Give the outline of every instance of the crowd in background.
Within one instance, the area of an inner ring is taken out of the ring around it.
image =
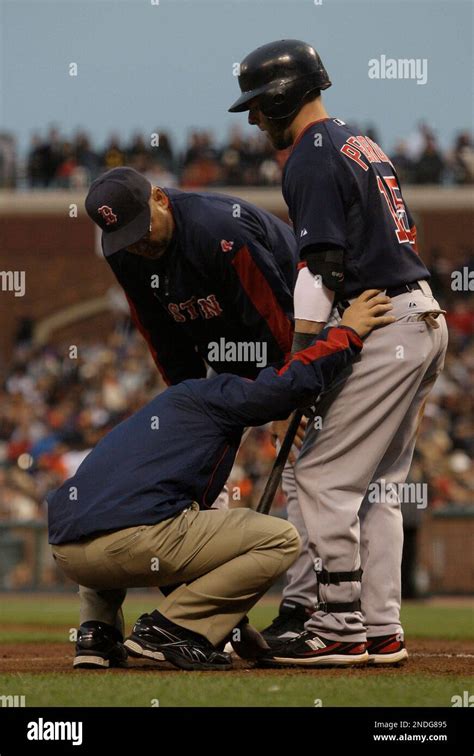
[[[32,135],[26,160],[19,160],[14,137],[6,132],[0,133],[0,188],[58,189],[83,188],[104,171],[127,164],[146,175],[154,184],[166,186],[180,185],[185,188],[231,186],[279,186],[288,151],[275,151],[264,134],[254,129],[248,132],[235,125],[222,145],[217,142],[210,131],[194,129],[189,134],[184,150],[179,150],[168,132],[158,130],[152,134],[135,133],[129,140],[118,134],[112,134],[102,148],[93,143],[86,131],[78,130],[73,136],[65,136],[53,125],[45,134],[36,133]],[[474,146],[472,135],[466,131],[458,133],[450,149],[444,150],[439,146],[434,130],[423,122],[403,140],[399,140],[392,151],[386,148],[374,128],[351,123],[356,132],[365,134],[385,148],[392,160],[403,184],[468,184],[474,182]]]
[[[24,320],[19,326],[13,358],[0,389],[0,520],[46,520],[44,496],[71,475],[87,452],[110,429],[140,407],[164,386],[144,341],[125,315],[117,319],[116,329],[103,341],[79,345],[77,358],[70,358],[69,347],[35,346],[31,340],[32,323]],[[433,289],[447,312],[450,334],[450,341],[445,370],[430,396],[423,419],[411,473],[411,480],[428,484],[430,507],[466,506],[472,503],[474,479],[470,460],[473,450],[473,418],[469,408],[474,369],[473,311],[468,302],[469,292],[453,292],[451,286],[453,263],[457,269],[473,265],[472,254],[460,249],[456,258],[448,260],[435,250],[432,255]],[[230,478],[230,499],[235,505],[256,506],[274,457],[274,452],[268,427],[253,430],[242,447]],[[285,506],[283,496],[279,494],[275,507]]]

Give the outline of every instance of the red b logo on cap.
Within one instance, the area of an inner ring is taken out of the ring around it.
[[[102,205],[104,206],[99,207],[97,211],[103,218],[107,225],[111,225],[117,222],[117,215],[113,212],[112,208],[106,205]]]

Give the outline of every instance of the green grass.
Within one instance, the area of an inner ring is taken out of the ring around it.
[[[8,596],[4,593],[0,598],[0,615],[1,619],[0,642],[12,642],[19,640],[26,642],[54,642],[67,640],[70,629],[75,627],[78,620],[78,598],[70,595],[42,595]],[[460,640],[473,638],[474,618],[473,609],[468,606],[441,606],[419,601],[417,602],[405,602],[402,612],[402,619],[407,637],[430,638],[443,638],[449,640]],[[140,613],[154,609],[154,594],[132,594],[127,597],[124,607],[126,626],[130,627]],[[259,604],[251,613],[252,623],[259,628],[266,626],[275,615],[276,603],[268,600]],[[18,630],[14,625],[24,625]]]
[[[239,707],[244,706],[283,707],[390,706],[450,706],[452,696],[466,690],[472,690],[472,678],[451,676],[439,678],[416,675],[397,678],[396,674],[365,674],[356,678],[348,670],[337,677],[327,677],[316,671],[297,672],[293,675],[280,675],[277,671],[266,677],[257,677],[250,672],[220,673],[196,673],[155,671],[157,673],[115,672],[110,673],[94,672],[0,675],[0,691],[25,695],[27,706],[129,706],[150,707],[158,699],[160,707],[195,706]]]
[[[474,692],[473,677],[446,674],[369,670],[343,670],[327,672],[323,670],[285,671],[273,670],[266,675],[246,670],[224,673],[189,673],[157,669],[103,672],[8,673],[0,674],[0,695],[25,695],[27,706],[153,706],[152,701],[159,701],[160,707],[181,706],[299,706],[303,707],[364,706],[451,706],[451,697],[465,691]],[[4,595],[0,597],[0,642],[64,642],[64,655],[72,657],[73,645],[68,643],[70,630],[78,625],[78,598],[74,595]],[[472,639],[473,610],[462,602],[445,605],[434,602],[406,602],[403,611],[403,623],[408,637],[461,640]],[[138,615],[154,607],[154,594],[130,593],[125,604],[126,625],[129,629]],[[261,629],[275,616],[276,602],[267,598],[251,612],[251,622]]]

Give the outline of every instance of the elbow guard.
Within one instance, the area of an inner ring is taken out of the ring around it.
[[[324,285],[329,289],[340,295],[344,292],[344,251],[342,248],[324,249],[316,249],[309,247],[307,252],[304,253],[304,257],[307,263],[307,267],[313,275],[319,275]]]

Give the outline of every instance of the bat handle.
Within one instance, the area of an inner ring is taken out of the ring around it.
[[[293,415],[281,446],[275,461],[261,498],[256,510],[258,513],[268,514],[271,508],[274,497],[279,484],[282,473],[292,447],[296,433],[300,424],[303,415],[303,411],[297,410]]]

